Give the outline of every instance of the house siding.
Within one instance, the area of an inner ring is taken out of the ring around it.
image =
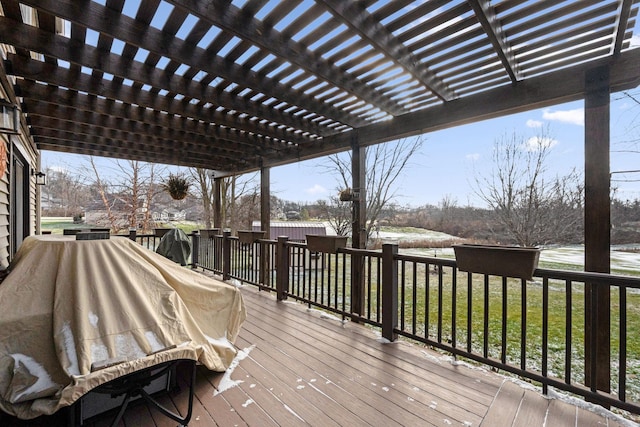
[[[40,193],[35,183],[35,178],[32,172],[39,171],[40,155],[31,137],[25,119],[21,117],[19,135],[11,135],[0,133],[0,143],[4,144],[6,148],[7,158],[5,166],[5,171],[0,177],[0,270],[6,269],[18,248],[14,241],[12,234],[15,224],[12,224],[13,218],[21,217],[24,222],[24,237],[39,232]],[[0,99],[19,105],[19,101],[13,91],[13,77],[7,75],[2,61],[0,61]],[[12,194],[16,185],[12,182],[14,159],[19,159],[24,163],[25,173],[25,181],[22,195],[16,195]],[[12,205],[15,196],[22,197],[25,202],[21,212],[14,212]],[[0,45],[0,51],[2,59],[6,59],[6,49],[5,45]]]

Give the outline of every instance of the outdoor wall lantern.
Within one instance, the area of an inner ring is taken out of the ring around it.
[[[35,176],[36,180],[36,185],[46,185],[47,183],[47,178],[46,174],[40,171],[37,172],[33,171],[32,170],[32,175]]]
[[[0,133],[11,134],[19,134],[19,111],[17,106],[7,102],[3,100],[0,100]]]

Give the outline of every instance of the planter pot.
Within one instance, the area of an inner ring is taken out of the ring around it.
[[[351,191],[351,189],[345,189],[339,192],[339,200],[342,201],[352,201],[353,197],[353,195]]]
[[[199,230],[201,238],[204,239],[212,239],[216,236],[221,234],[221,232],[219,228],[214,228],[210,229],[203,229]]]
[[[453,245],[457,264],[459,270],[476,273],[510,277],[514,277],[531,280],[538,263],[540,248],[504,246],[482,245],[463,244],[461,245]]]
[[[260,239],[263,239],[266,233],[262,231],[241,230],[237,232],[240,243],[245,244],[252,244],[256,242]]]
[[[334,253],[340,248],[346,247],[347,237],[343,236],[333,236],[311,235],[306,235],[307,247],[309,251],[313,252],[317,252]]]

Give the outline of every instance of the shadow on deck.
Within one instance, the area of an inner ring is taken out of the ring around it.
[[[370,330],[360,325],[325,316],[298,303],[276,302],[273,295],[248,287],[243,287],[248,316],[236,344],[241,351],[230,369],[224,375],[198,367],[196,393],[190,426],[298,426],[304,424],[323,426],[456,426],[621,426],[628,423],[603,411],[599,414],[556,399],[546,398],[533,389],[525,388],[495,373],[452,362],[450,358],[420,346],[403,342],[385,343]],[[129,407],[121,426],[176,426],[174,422],[142,404]],[[66,424],[66,416],[61,413],[27,422],[0,416],[2,426],[53,426]],[[186,386],[161,397],[165,404],[184,409],[187,399]],[[106,414],[85,425],[93,427],[108,426],[112,417]]]

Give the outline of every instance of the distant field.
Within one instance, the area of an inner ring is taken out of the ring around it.
[[[539,268],[567,270],[584,270],[584,248],[581,244],[576,246],[558,247],[549,248],[541,250]],[[405,229],[388,227],[383,227],[379,234],[381,240],[411,241],[456,241],[456,237],[444,233],[440,233],[422,229],[412,228]],[[611,252],[611,274],[618,274],[636,276],[640,276],[640,253],[618,250],[614,248]],[[433,256],[449,258],[454,258],[453,248],[423,248],[401,249],[400,252],[424,256]]]

